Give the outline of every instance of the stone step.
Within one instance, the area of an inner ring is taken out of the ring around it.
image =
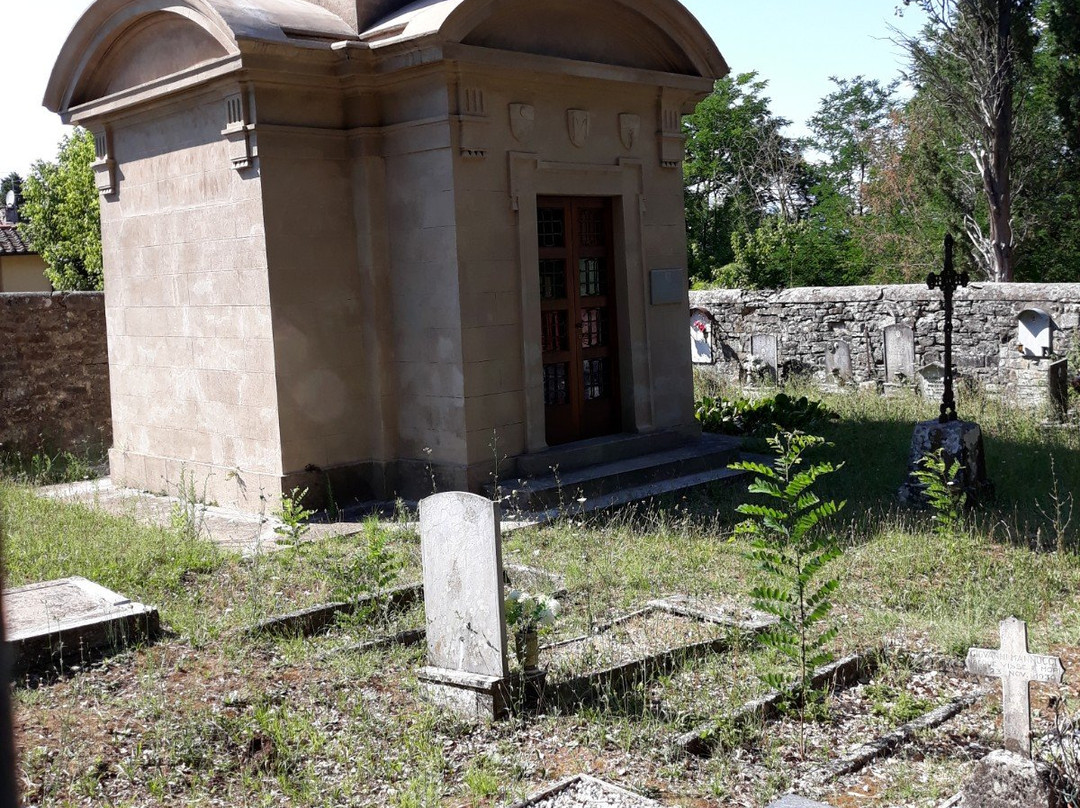
[[[694,442],[697,438],[680,432],[662,431],[648,434],[633,434],[627,433],[604,436],[548,448],[544,451],[517,458],[514,474],[523,479],[542,477],[551,474],[552,468],[557,468],[561,474],[576,470],[634,458],[679,447]]]
[[[586,510],[619,504],[732,477],[735,473],[726,468],[739,457],[740,439],[710,434],[679,446],[600,463],[567,471],[561,469],[544,474],[500,481],[502,499],[509,497],[509,508],[528,512],[547,511],[561,508],[572,513],[581,510],[579,499],[584,499]]]

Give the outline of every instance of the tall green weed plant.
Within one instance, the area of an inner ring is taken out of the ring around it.
[[[839,512],[847,502],[823,501],[812,489],[820,478],[840,468],[827,461],[806,464],[805,452],[825,444],[824,438],[795,431],[781,431],[768,440],[776,456],[772,466],[752,461],[739,461],[729,467],[756,475],[747,491],[767,498],[765,504],[743,503],[735,510],[748,518],[735,527],[735,535],[747,538],[751,548],[746,555],[765,573],[767,582],[750,590],[755,607],[775,616],[779,622],[760,636],[763,643],[795,663],[796,675],[774,670],[763,675],[761,680],[777,690],[794,692],[801,707],[806,704],[814,669],[832,660],[828,647],[838,634],[838,626],[827,621],[840,580],[825,576],[826,567],[844,552],[837,536],[822,529],[825,521]]]
[[[962,483],[962,465],[955,458],[950,464],[943,449],[940,448],[923,456],[920,462],[920,467],[912,472],[915,477],[923,488],[923,494],[934,513],[933,519],[934,531],[943,539],[950,541],[954,540],[962,526],[967,496]]]

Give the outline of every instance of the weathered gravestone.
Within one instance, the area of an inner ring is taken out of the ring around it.
[[[1048,371],[1048,395],[1052,419],[1063,423],[1067,418],[1069,406],[1070,384],[1068,373],[1068,359],[1061,359],[1050,364]]]
[[[913,328],[905,324],[894,324],[884,328],[884,347],[886,382],[891,383],[898,383],[902,381],[911,381],[914,376],[915,356]]]
[[[63,661],[81,660],[96,652],[151,638],[160,631],[158,610],[140,604],[81,577],[73,577],[3,590],[6,641],[14,654],[15,671],[19,673],[45,669]]]
[[[452,492],[433,495],[420,502],[420,518],[428,663],[417,676],[430,699],[467,717],[498,718],[509,709],[506,626],[504,617],[503,578],[499,505],[493,501],[470,493]]]
[[[962,791],[963,799],[961,805],[968,808],[1067,808],[1058,798],[1046,765],[1006,750],[995,750],[979,762],[970,778],[965,783]]]
[[[944,387],[945,369],[943,364],[939,362],[932,362],[916,370],[916,382],[920,395],[929,399],[937,399],[942,397],[944,393]]]
[[[805,798],[795,795],[787,795],[770,804],[767,808],[830,808],[830,806],[824,803],[809,800]]]
[[[826,350],[825,359],[826,371],[828,380],[842,385],[852,381],[853,377],[851,346],[849,342],[841,340],[829,343]]]
[[[773,382],[778,381],[779,367],[779,346],[778,337],[774,334],[754,334],[750,336],[749,381],[756,381],[763,376],[765,380]]]
[[[1030,682],[1049,682],[1061,684],[1064,670],[1058,657],[1028,654],[1028,640],[1026,623],[1014,617],[1010,617],[1000,623],[1001,650],[970,648],[965,664],[968,671],[977,675],[996,677],[1002,680],[1003,731],[1006,750],[1029,757],[1031,753]]]

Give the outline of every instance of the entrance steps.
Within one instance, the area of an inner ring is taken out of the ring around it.
[[[536,513],[560,510],[572,513],[617,505],[695,486],[740,476],[726,467],[739,458],[741,439],[705,433],[698,438],[660,434],[656,435],[621,435],[587,441],[567,447],[558,447],[518,459],[518,478],[500,480],[499,486],[505,509]]]

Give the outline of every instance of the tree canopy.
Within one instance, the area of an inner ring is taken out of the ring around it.
[[[807,123],[812,136],[799,142],[785,136],[786,121],[770,112],[766,81],[753,73],[727,78],[687,121],[687,221],[692,281],[700,285],[776,286],[920,281],[941,262],[941,242],[946,230],[964,238],[969,269],[988,280],[1080,280],[1080,31],[1080,6],[1073,0],[896,0],[901,12],[905,5],[921,6],[930,21],[916,37],[896,36],[907,52],[911,97],[899,98],[896,86],[861,76],[832,78],[833,88]]]
[[[37,161],[23,184],[24,206],[20,213],[19,230],[46,262],[46,275],[57,290],[99,290],[103,288],[101,235],[99,213],[99,196],[92,170],[95,153],[92,134],[85,130],[78,129],[62,139],[55,162]]]

